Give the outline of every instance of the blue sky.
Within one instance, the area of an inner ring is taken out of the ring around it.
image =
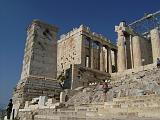
[[[0,103],[6,104],[11,96],[13,88],[15,87],[17,83],[20,78],[24,49],[25,42],[26,36],[26,29],[33,19],[40,19],[48,23],[53,24],[59,27],[59,35],[65,33],[69,31],[74,27],[78,26],[82,24],[86,25],[92,28],[90,29],[95,32],[100,33],[109,38],[114,42],[116,41],[116,34],[114,31],[114,26],[119,24],[120,21],[124,20],[130,23],[139,18],[143,16],[145,12],[150,13],[160,10],[160,0],[0,0]]]

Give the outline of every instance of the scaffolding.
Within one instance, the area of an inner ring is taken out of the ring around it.
[[[132,29],[137,33],[145,37],[147,37],[147,36],[150,31],[151,30],[157,27],[160,29],[160,11],[158,11],[152,14],[145,14],[144,17],[138,20],[137,20],[130,24],[128,26]]]

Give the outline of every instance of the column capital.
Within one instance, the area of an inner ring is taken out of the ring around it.
[[[115,32],[117,32],[119,36],[132,35],[137,35],[137,33],[135,33],[133,29],[131,29],[128,25],[127,26],[125,22],[120,22],[119,26],[115,26]]]
[[[120,22],[119,26],[115,26],[115,32],[119,32],[117,33],[122,32],[126,30],[126,23],[124,22]]]

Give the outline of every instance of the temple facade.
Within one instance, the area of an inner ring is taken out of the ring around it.
[[[128,69],[132,69],[149,64],[155,63],[158,57],[159,59],[160,55],[160,33],[158,28],[154,28],[147,33],[147,34],[148,35],[144,34],[145,35],[139,34],[135,31],[129,26],[124,22],[122,22],[119,24],[120,25],[115,27],[115,31],[117,32],[118,36],[117,44],[118,50],[118,56],[117,54],[118,60],[118,72],[123,72],[123,71]]]
[[[63,72],[67,78],[65,82],[65,87],[73,89],[79,86],[87,86],[91,83],[97,82],[100,80],[104,80],[108,78],[109,77],[109,73],[116,72],[117,70],[117,48],[110,40],[99,34],[92,32],[89,27],[86,27],[82,25],[78,28],[75,28],[71,31],[66,34],[61,36],[60,40],[58,40],[57,63],[57,73],[58,75],[62,73]]]

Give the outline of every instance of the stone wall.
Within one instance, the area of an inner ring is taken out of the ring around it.
[[[72,73],[72,89],[74,89],[78,87],[88,87],[90,83],[97,83],[103,80],[107,80],[110,79],[110,74],[109,74],[105,72],[100,71],[95,69],[96,70],[89,68],[83,67],[79,65],[73,65],[72,67],[72,71],[75,71],[73,72]]]
[[[71,64],[80,64],[81,62],[81,52],[82,46],[81,48],[82,44],[82,37],[80,31],[76,31],[78,32],[74,34],[73,35],[68,37],[69,38],[59,40],[58,43],[57,59],[57,70],[59,75],[61,72],[67,70],[65,69],[69,69]]]
[[[21,79],[22,79],[30,75],[48,77],[46,78],[51,78],[55,79],[56,77],[57,69],[56,71],[57,65],[57,42],[56,38],[57,28],[48,24],[42,22],[37,20],[34,20],[30,26],[28,28],[27,34],[28,34],[25,47],[24,55],[23,66],[22,70]]]
[[[150,38],[149,40],[144,38],[141,38],[141,44],[140,42],[141,48],[140,46],[141,50],[141,56],[142,54],[141,58],[144,59],[144,64],[142,60],[142,66],[145,65],[152,64],[153,63],[153,59],[151,58],[153,58],[152,53],[152,46]]]
[[[57,80],[42,78],[44,77],[39,78],[32,76],[26,78],[22,80],[20,81],[22,82],[19,82],[14,90],[13,97],[14,102],[19,101],[21,102],[26,101],[32,100],[32,98],[41,96],[45,95],[44,96],[52,97],[59,93],[60,91],[60,87],[57,81]]]

